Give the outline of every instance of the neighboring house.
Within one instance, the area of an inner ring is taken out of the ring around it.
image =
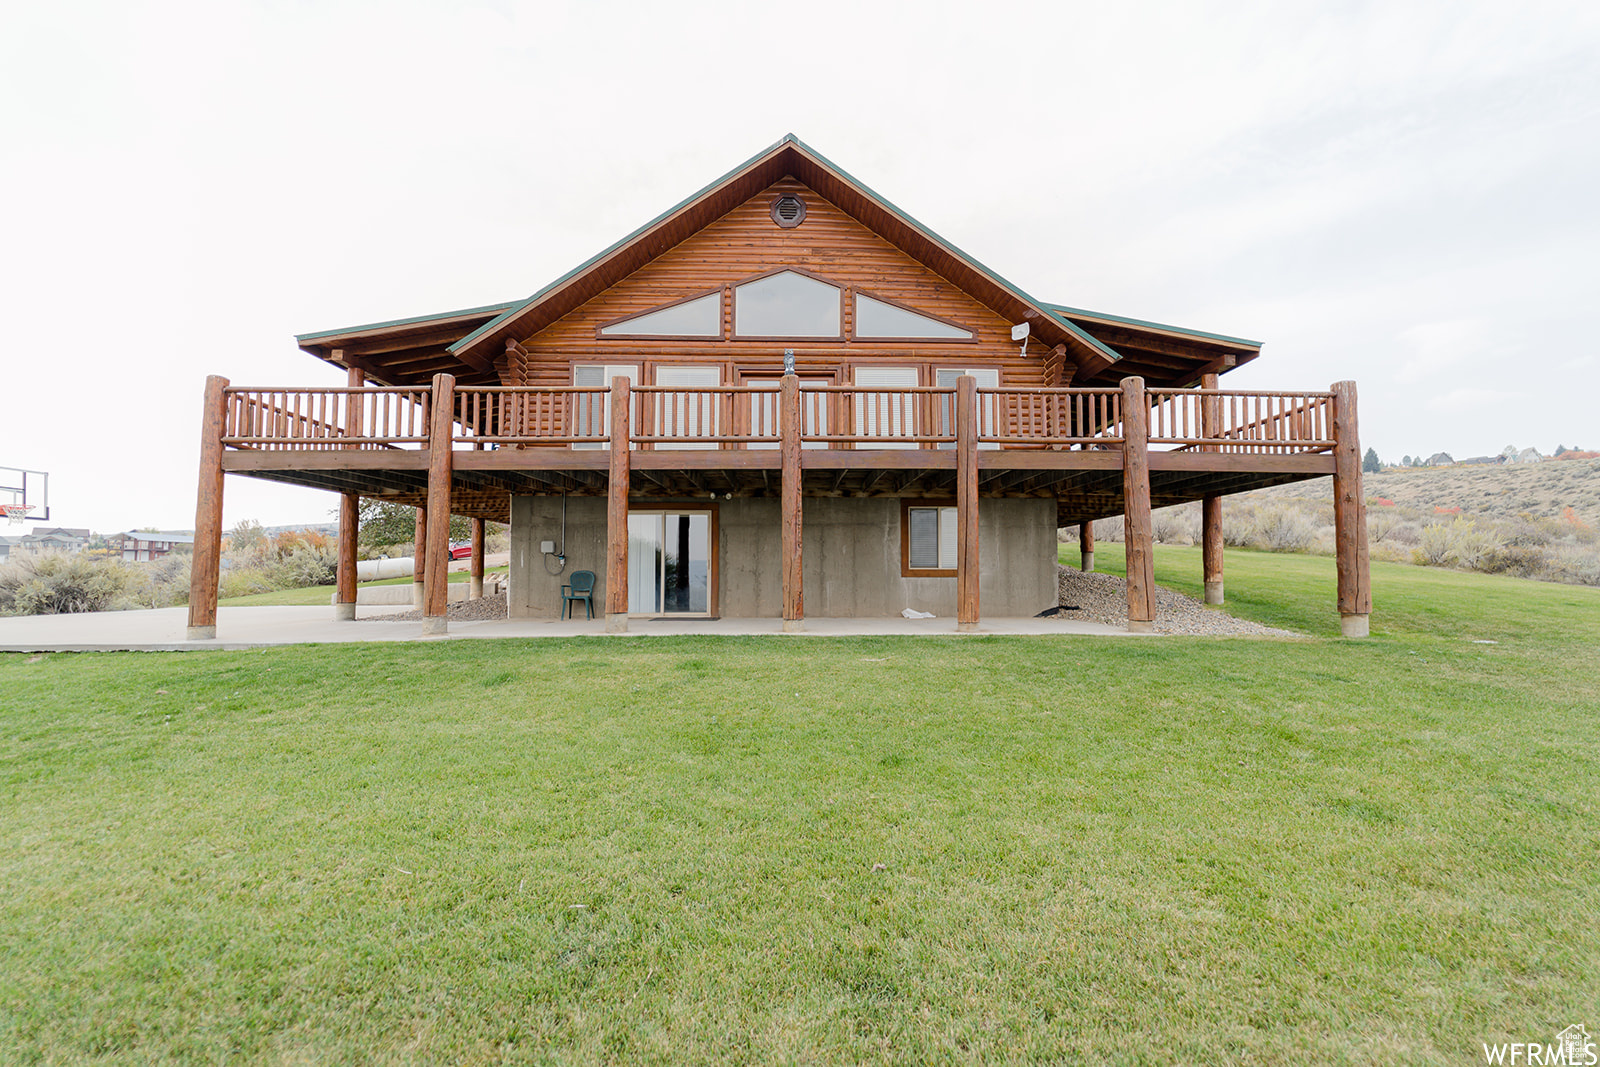
[[[220,377],[209,380],[190,632],[212,636],[223,473],[230,472],[342,492],[347,513],[362,494],[428,509],[418,534],[442,541],[448,512],[511,524],[510,615],[556,618],[573,571],[593,571],[610,628],[625,628],[628,615],[772,617],[897,615],[910,607],[976,626],[977,614],[1028,616],[1056,603],[1056,528],[1127,512],[1133,628],[1147,628],[1154,611],[1148,555],[1148,509],[1332,473],[1355,485],[1340,513],[1340,612],[1365,626],[1368,598],[1353,382],[1303,393],[1221,393],[1217,376],[1258,357],[1261,342],[1038,301],[952,245],[790,135],[523,301],[298,336],[301,349],[346,371],[351,389],[234,389]],[[1221,511],[1207,506],[1207,587],[1221,596]],[[426,633],[444,629],[442,589],[428,600]],[[354,561],[353,521],[340,551]]]
[[[87,546],[91,538],[91,531],[87,529],[73,528],[52,528],[37,530],[23,538],[23,550],[34,552],[51,552],[74,553],[83,551]]]
[[[107,537],[108,546],[117,551],[123,560],[138,562],[159,559],[181,546],[193,546],[194,535],[185,533],[146,531],[131,531]]]
[[[0,560],[15,555],[40,555],[50,553],[75,553],[83,551],[89,542],[92,533],[87,529],[63,528],[49,528],[35,530],[24,534],[0,536]]]
[[[1455,462],[1448,453],[1440,452],[1429,457],[1424,465],[1432,467],[1451,465]]]

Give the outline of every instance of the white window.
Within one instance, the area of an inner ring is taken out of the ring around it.
[[[573,394],[572,421],[575,435],[605,434],[609,432],[610,394]],[[609,387],[612,377],[620,376],[637,383],[639,372],[638,365],[574,365],[573,370],[573,385],[579,387]],[[573,449],[598,449],[606,447],[605,442],[574,442]]]
[[[970,340],[973,336],[971,331],[862,294],[856,294],[855,301],[854,335],[859,338]]]
[[[956,388],[960,377],[967,374],[975,378],[979,389],[991,389],[999,387],[999,371],[995,368],[973,368],[959,369],[941,368],[936,371],[936,381],[939,388]],[[995,432],[995,397],[978,396],[979,432]],[[954,409],[954,398],[942,395],[939,399],[940,421],[940,433],[955,434]],[[1000,444],[993,442],[984,442],[977,445],[981,449],[998,449]],[[955,448],[954,443],[940,443],[939,448]]]
[[[599,332],[602,337],[650,336],[669,337],[721,337],[723,293],[719,292],[688,300],[603,326]]]
[[[908,506],[907,511],[907,537],[906,570],[911,571],[954,571],[957,566],[957,508],[944,506],[936,507]]]
[[[856,367],[853,384],[867,391],[855,393],[855,435],[884,439],[855,443],[857,449],[906,449],[919,447],[915,441],[894,440],[914,435],[917,429],[917,408],[919,399],[927,395],[894,391],[901,388],[919,386],[920,380],[917,367],[893,366]]]
[[[655,385],[665,387],[683,387],[685,391],[651,395],[653,419],[652,434],[658,436],[694,437],[719,435],[721,394],[702,392],[698,388],[719,386],[721,382],[721,370],[719,366],[687,365],[674,366],[658,365],[655,371]],[[656,449],[706,450],[720,448],[719,442],[673,442],[655,442]]]
[[[738,286],[734,290],[734,333],[742,337],[802,337],[837,338],[842,334],[841,311],[841,291],[836,287],[794,271],[782,271]]]

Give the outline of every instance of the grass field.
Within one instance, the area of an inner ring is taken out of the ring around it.
[[[1375,564],[1373,639],[1338,641],[1331,560],[1237,552],[1228,556],[1229,601],[1240,614],[1315,635],[1310,640],[647,638],[352,645],[195,654],[1,655],[0,1062],[732,1063],[1482,1063],[1480,1042],[1546,1040],[1572,1022],[1600,1031],[1600,703],[1600,590]],[[1197,588],[1198,551],[1157,549],[1158,581]]]

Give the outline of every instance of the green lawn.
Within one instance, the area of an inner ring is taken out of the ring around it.
[[[334,590],[333,586],[313,586],[309,587],[278,590],[270,592],[223,599],[219,601],[219,605],[228,606],[309,606],[330,604]],[[359,583],[358,588],[411,584],[414,579],[410,576]],[[448,582],[453,583],[463,583],[470,580],[470,573],[466,571],[448,572]],[[508,569],[504,566],[486,569],[485,574],[503,573]]]
[[[1375,564],[1371,640],[647,638],[350,645],[196,654],[1,655],[0,1062],[567,1063],[1482,1063],[1481,1041],[1547,1041],[1571,1022],[1600,1031],[1600,590]],[[1241,614],[1322,636],[1336,633],[1331,560],[1230,552],[1229,599]],[[1198,552],[1159,549],[1158,580],[1195,587]]]

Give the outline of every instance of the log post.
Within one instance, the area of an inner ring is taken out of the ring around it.
[[[1079,541],[1081,561],[1080,570],[1084,573],[1092,573],[1094,569],[1094,551],[1095,543],[1093,521],[1086,521],[1079,524]]]
[[[196,517],[186,638],[190,640],[215,640],[220,567],[224,475],[222,465],[227,379],[214,375],[207,378],[204,395],[197,493]]]
[[[417,610],[422,610],[425,606],[425,561],[427,554],[428,508],[424,505],[415,508],[412,599],[413,607]]]
[[[802,542],[803,496],[802,492],[801,401],[799,378],[792,371],[782,376],[780,397],[781,505],[783,628],[784,632],[800,632],[804,629]]]
[[[337,551],[336,588],[334,615],[335,621],[350,621],[356,618],[357,584],[357,549],[359,525],[359,493],[348,492],[341,494]],[[345,397],[345,419],[343,431],[347,439],[360,436],[362,399],[359,394],[347,393]],[[364,374],[359,368],[352,368],[348,371],[347,387],[354,389],[364,386]],[[358,448],[356,444],[348,442],[341,447],[347,450]]]
[[[1133,376],[1122,379],[1122,418],[1124,430],[1123,461],[1125,531],[1124,535],[1129,623],[1129,632],[1152,632],[1155,615],[1151,506],[1148,454],[1148,411],[1143,377]]]
[[[630,443],[631,431],[629,378],[616,376],[611,379],[609,432],[610,458],[607,519],[606,608],[606,633],[625,633],[628,629],[629,593],[628,584],[628,505],[631,470]]]
[[[1204,602],[1209,605],[1220,605],[1224,603],[1224,546],[1222,528],[1222,497],[1214,494],[1202,497],[1202,548],[1204,591]],[[1221,397],[1207,396],[1201,400],[1201,429],[1203,438],[1219,438],[1221,433]],[[1202,390],[1214,390],[1220,387],[1217,373],[1202,375],[1201,386]],[[1219,452],[1220,445],[1208,443],[1202,446],[1202,451]]]
[[[471,543],[470,588],[469,593],[470,599],[481,599],[484,594],[484,550],[485,532],[484,519],[474,516],[471,520]]]
[[[448,628],[448,578],[451,483],[453,474],[454,376],[446,373],[434,375],[429,438],[428,494],[426,543],[430,547],[424,569],[425,602],[422,632],[424,636],[447,634]]]
[[[1356,383],[1346,380],[1332,385],[1335,470],[1333,479],[1338,605],[1341,618],[1341,635],[1347,637],[1364,637],[1368,635],[1371,600],[1366,509],[1363,489],[1358,428]]]
[[[956,411],[957,433],[956,482],[957,502],[957,628],[960,633],[978,631],[980,565],[979,561],[977,380],[971,375],[964,374],[957,379]]]

